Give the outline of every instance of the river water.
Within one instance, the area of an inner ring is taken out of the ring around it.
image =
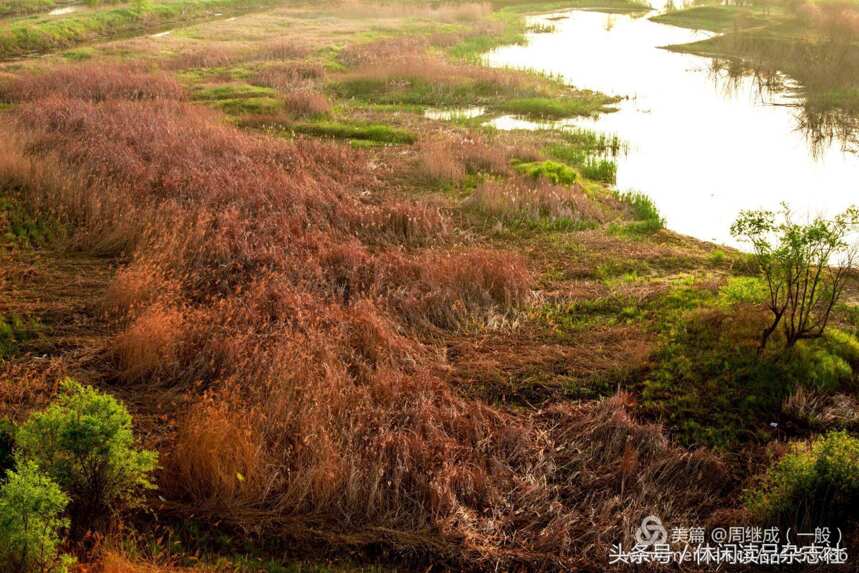
[[[568,84],[626,98],[618,105],[619,111],[591,119],[567,119],[561,124],[617,135],[627,144],[627,151],[618,157],[617,188],[644,192],[656,202],[670,229],[705,240],[734,245],[729,229],[740,210],[755,208],[777,209],[784,200],[799,215],[833,214],[859,201],[859,156],[836,141],[811,147],[807,133],[799,128],[801,119],[798,96],[787,87],[779,91],[763,91],[752,77],[730,80],[726,73],[714,71],[712,59],[667,51],[659,47],[708,38],[711,34],[651,22],[648,18],[576,10],[530,18],[532,24],[552,24],[554,32],[529,34],[527,45],[501,47],[484,56],[489,65],[534,69],[561,76]],[[535,124],[509,116],[491,121],[499,129],[540,128]]]

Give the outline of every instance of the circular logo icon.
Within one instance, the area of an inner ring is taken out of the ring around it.
[[[635,534],[636,541],[638,545],[646,547],[653,545],[666,543],[668,538],[667,530],[663,526],[661,521],[656,515],[650,515],[643,519],[641,525],[637,530]]]

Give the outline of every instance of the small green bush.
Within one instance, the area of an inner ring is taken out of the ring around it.
[[[69,494],[71,501],[70,510],[74,534],[81,534],[93,527],[98,528],[112,514],[137,503],[143,490],[153,487],[148,476],[157,466],[157,456],[154,452],[135,449],[131,417],[124,406],[111,396],[69,380],[65,380],[60,397],[44,411],[33,414],[18,430],[16,438],[18,464],[34,461]]]
[[[555,184],[563,184],[568,185],[574,183],[577,177],[576,171],[570,167],[564,164],[549,160],[544,161],[523,163],[516,165],[516,169],[524,174],[534,178],[544,178]]]
[[[831,432],[808,443],[793,444],[791,451],[772,467],[763,478],[760,486],[746,493],[746,505],[755,517],[763,522],[783,525],[805,530],[818,526],[842,526],[859,506],[859,439],[852,437],[845,431]]]
[[[68,503],[68,498],[54,481],[40,471],[34,462],[24,462],[17,471],[7,470],[5,483],[0,487],[0,570],[10,573],[65,573],[75,560],[71,557],[60,553],[60,531],[68,526],[68,520],[60,516]]]

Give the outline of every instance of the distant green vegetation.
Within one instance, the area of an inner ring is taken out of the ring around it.
[[[681,10],[672,11],[652,17],[653,21],[676,26],[718,32],[728,32],[740,28],[746,28],[766,24],[766,19],[760,12],[750,8],[731,6],[700,6]]]
[[[6,0],[0,7],[0,17],[4,17],[31,14],[52,9],[55,5],[55,0]]]
[[[34,53],[43,53],[68,48],[85,42],[156,30],[181,23],[185,23],[216,12],[224,14],[237,13],[276,4],[281,0],[163,0],[158,2],[150,1],[135,2],[121,7],[88,11],[55,18],[45,17],[13,21],[0,29],[0,58],[16,57]]]

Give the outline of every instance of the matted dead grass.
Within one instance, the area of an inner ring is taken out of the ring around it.
[[[376,182],[366,155],[347,146],[308,140],[284,141],[239,132],[216,114],[173,97],[142,98],[88,78],[84,67],[54,94],[35,89],[5,128],[13,161],[1,164],[0,175],[15,184],[32,206],[70,225],[70,244],[84,250],[121,254],[127,261],[104,301],[120,334],[109,339],[108,351],[121,359],[114,376],[127,378],[124,398],[157,408],[165,394],[179,410],[177,429],[158,441],[166,460],[161,492],[181,514],[289,539],[326,541],[339,547],[378,546],[458,567],[479,569],[574,568],[602,562],[610,544],[629,536],[636,522],[657,508],[665,521],[696,522],[720,499],[725,471],[714,457],[671,448],[658,427],[638,425],[627,413],[623,395],[584,407],[558,406],[532,414],[514,413],[460,395],[440,374],[448,366],[438,342],[454,334],[512,327],[531,300],[535,279],[526,259],[507,250],[435,243],[449,225],[440,209],[369,194]],[[63,83],[46,74],[45,87]],[[665,486],[696,483],[695,489]]]

